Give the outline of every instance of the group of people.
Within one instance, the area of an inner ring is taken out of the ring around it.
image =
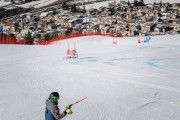
[[[49,97],[46,101],[46,105],[45,116],[45,120],[59,120],[64,117],[68,114],[72,114],[71,106],[70,105],[66,107],[66,109],[61,113],[60,114],[60,110],[58,106],[59,94],[58,92],[52,92]]]

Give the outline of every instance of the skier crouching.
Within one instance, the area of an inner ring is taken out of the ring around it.
[[[59,120],[64,117],[68,114],[72,114],[71,106],[67,106],[65,111],[63,111],[60,115],[60,111],[58,106],[58,102],[59,96],[58,92],[52,92],[49,97],[46,101],[46,105],[45,116],[45,120]]]

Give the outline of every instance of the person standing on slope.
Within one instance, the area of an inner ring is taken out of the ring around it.
[[[72,114],[71,106],[67,106],[65,111],[63,111],[60,115],[60,111],[58,105],[59,93],[57,92],[52,92],[49,97],[46,101],[46,105],[45,116],[45,120],[59,120],[66,116],[68,114]]]

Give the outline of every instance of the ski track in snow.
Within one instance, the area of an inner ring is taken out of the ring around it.
[[[137,44],[137,38],[114,38],[102,36],[80,37],[54,43],[48,46],[27,46],[5,45],[0,45],[1,50],[0,53],[1,58],[0,63],[0,113],[3,120],[44,120],[44,113],[45,101],[51,91],[58,91],[60,94],[60,106],[61,112],[64,110],[65,106],[74,102],[83,97],[87,97],[88,98],[72,108],[73,114],[62,119],[65,120],[147,120],[180,120],[180,102],[179,104],[180,96],[179,82],[180,78],[179,74],[180,70],[179,59],[180,59],[179,46],[180,41],[177,34],[177,37],[171,36],[153,36],[149,46]],[[76,43],[76,48],[80,58],[71,60],[63,59],[66,57],[67,43],[73,44]],[[111,43],[113,39],[117,39],[118,45],[116,46],[112,45]],[[173,44],[170,39],[170,38],[177,42]],[[165,37],[167,39],[161,39]]]

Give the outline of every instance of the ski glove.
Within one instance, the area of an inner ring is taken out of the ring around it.
[[[66,110],[65,110],[67,114],[72,114],[71,106],[73,105],[68,105],[67,107],[66,105]]]
[[[70,114],[68,115],[72,114],[72,110],[70,108],[66,108],[66,110],[65,110],[67,114]]]

